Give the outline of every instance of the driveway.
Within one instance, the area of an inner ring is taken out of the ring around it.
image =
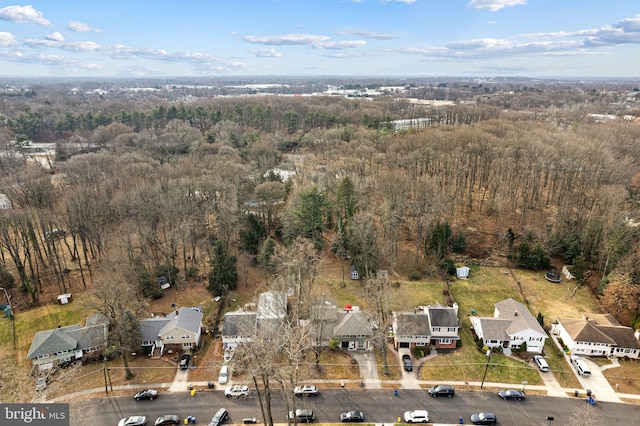
[[[351,351],[350,354],[358,363],[359,367],[361,380],[367,388],[379,389],[381,387],[377,369],[377,362],[373,350],[368,350],[366,351]]]
[[[582,358],[587,364],[591,371],[591,377],[583,377],[576,373],[574,368],[571,366],[571,368],[580,382],[586,393],[587,389],[591,390],[595,399],[600,401],[617,402],[621,402],[615,391],[603,374],[601,367],[599,366],[588,358],[584,357]],[[570,357],[565,355],[565,358],[570,365]]]

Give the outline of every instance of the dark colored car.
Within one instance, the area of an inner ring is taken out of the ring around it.
[[[497,421],[496,415],[492,413],[486,413],[482,412],[480,413],[475,413],[471,415],[471,420],[473,424],[478,425],[496,425]]]
[[[183,355],[182,355],[179,366],[182,370],[188,369],[190,360],[191,360],[191,355],[189,354],[185,354]]]
[[[154,423],[154,426],[178,425],[180,424],[180,419],[178,415],[177,415],[171,414],[173,415],[164,415],[157,418]]]
[[[157,390],[147,389],[148,390],[143,390],[138,392],[134,395],[134,399],[139,400],[145,400],[143,399],[153,400],[157,398],[158,396],[158,392]]]
[[[218,426],[224,422],[224,421],[228,416],[228,410],[224,408],[220,408],[216,413],[209,424],[209,426]]]
[[[354,411],[349,411],[341,413],[340,417],[340,421],[343,422],[363,422],[364,420],[364,413],[361,411],[352,410]]]
[[[405,371],[412,371],[413,369],[412,363],[410,355],[405,354],[403,355],[402,356],[402,360]]]
[[[509,399],[513,399],[517,401],[522,401],[525,397],[524,393],[520,391],[513,389],[508,389],[506,390],[502,390],[498,392],[498,396],[505,400]]]
[[[446,396],[450,398],[454,395],[455,392],[453,387],[448,385],[437,385],[428,389],[428,392],[430,396],[435,397],[442,396]]]

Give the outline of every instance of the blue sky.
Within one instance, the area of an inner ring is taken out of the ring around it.
[[[640,0],[183,0],[179,1],[161,0],[34,0],[27,3],[0,3],[0,76],[59,76],[129,77],[263,75],[300,76],[323,75],[376,76],[466,76],[579,77],[638,77],[640,72]]]

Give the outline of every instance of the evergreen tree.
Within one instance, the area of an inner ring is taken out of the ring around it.
[[[211,271],[209,275],[209,281],[208,290],[214,295],[226,294],[230,290],[237,288],[238,276],[235,257],[229,255],[227,248],[221,240],[215,241],[211,263]]]

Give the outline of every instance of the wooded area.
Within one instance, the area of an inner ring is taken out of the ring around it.
[[[13,208],[0,211],[1,287],[21,290],[31,303],[38,303],[49,285],[59,294],[92,281],[95,270],[119,270],[148,298],[158,294],[157,277],[172,281],[209,276],[210,290],[218,295],[229,290],[234,278],[219,279],[224,267],[236,270],[235,283],[243,277],[242,269],[257,263],[268,269],[274,248],[305,237],[326,256],[337,256],[367,278],[381,268],[413,279],[447,273],[455,261],[467,260],[542,269],[567,264],[579,279],[589,269],[601,276],[602,301],[624,324],[638,318],[640,278],[637,191],[640,154],[637,89],[624,85],[538,84],[533,87],[512,82],[488,85],[460,83],[414,86],[405,94],[370,99],[321,96],[217,96],[195,90],[188,94],[111,91],[100,95],[71,91],[68,85],[43,84],[0,94],[1,192],[7,195]],[[29,141],[56,143],[56,153],[49,169],[27,161]],[[393,131],[392,120],[427,118],[428,128]],[[444,99],[454,101],[446,105],[422,104],[414,99]],[[613,114],[620,119],[600,123],[590,114]],[[80,283],[71,282],[71,271],[79,273]]]

